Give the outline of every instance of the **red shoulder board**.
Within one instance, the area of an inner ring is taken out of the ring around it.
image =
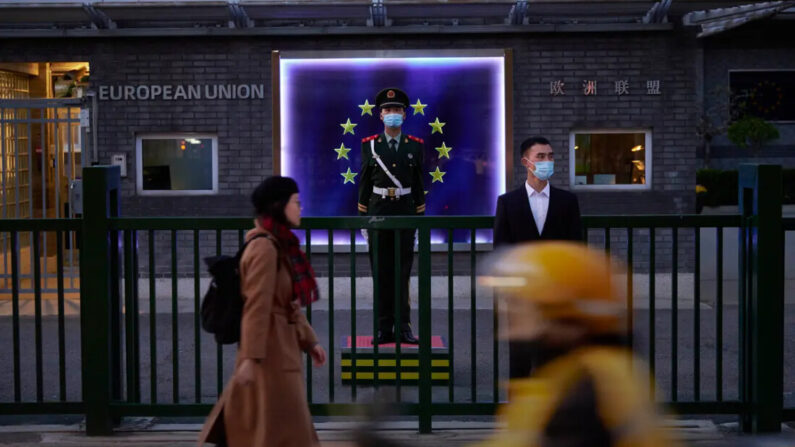
[[[407,138],[411,140],[419,143],[424,144],[424,140],[420,138],[411,135],[407,135]]]
[[[381,134],[376,134],[362,139],[362,143],[364,143],[373,140],[379,136]]]

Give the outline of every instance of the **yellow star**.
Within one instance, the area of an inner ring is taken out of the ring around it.
[[[441,147],[437,147],[435,148],[439,153],[439,157],[440,159],[445,157],[449,159],[450,159],[449,152],[454,148],[450,147],[447,147],[445,143],[444,141]]]
[[[416,104],[410,105],[414,110],[413,116],[414,115],[419,114],[424,115],[424,108],[427,107],[427,104],[422,104],[419,98],[418,97]]]
[[[442,134],[443,134],[443,132],[442,127],[447,123],[441,122],[439,122],[438,116],[434,122],[428,124],[432,127],[432,134],[438,132]]]
[[[348,118],[346,123],[341,123],[340,125],[344,130],[343,135],[349,133],[353,135],[355,134],[353,129],[358,125],[354,123],[351,123],[350,119]]]
[[[346,148],[343,142],[339,148],[335,148],[334,150],[338,155],[337,159],[344,158],[349,160],[348,154],[351,150],[350,148]]]
[[[366,114],[372,116],[372,110],[375,106],[376,105],[369,104],[368,100],[366,99],[364,103],[365,104],[359,105],[357,106],[362,109],[361,117],[362,116]]]
[[[354,177],[359,174],[357,173],[351,172],[350,167],[347,167],[347,172],[339,174],[344,177],[344,184],[351,183],[355,184]]]
[[[439,182],[443,183],[443,177],[446,173],[439,170],[439,167],[437,166],[435,171],[429,173],[433,178],[432,183]]]

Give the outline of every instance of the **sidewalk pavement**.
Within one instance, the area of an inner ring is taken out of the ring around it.
[[[86,437],[80,425],[22,425],[0,426],[0,447],[70,447],[83,446],[87,447],[112,446],[139,447],[182,447],[195,446],[200,425],[196,424],[158,424],[151,418],[138,418],[122,424],[111,437]],[[786,425],[782,425],[782,434],[759,436],[741,436],[736,423],[720,424],[704,419],[670,421],[666,426],[683,445],[706,447],[733,446],[774,447],[795,446],[795,430]],[[485,440],[499,428],[490,422],[456,421],[435,423],[435,433],[428,435],[419,435],[416,430],[416,422],[407,422],[392,422],[383,425],[380,432],[384,437],[412,446],[424,447],[437,446],[453,447],[469,445]],[[335,422],[316,423],[322,447],[355,447],[352,439],[357,423]]]

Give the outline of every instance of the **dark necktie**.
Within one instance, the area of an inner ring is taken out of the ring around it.
[[[396,151],[397,149],[397,142],[395,139],[391,139],[393,140],[390,140],[389,145],[391,150]]]

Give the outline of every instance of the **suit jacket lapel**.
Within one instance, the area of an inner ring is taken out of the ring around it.
[[[521,222],[526,222],[527,234],[532,239],[538,239],[540,236],[529,202],[529,197],[525,186],[524,185],[516,192],[518,202],[516,205],[521,211]]]

